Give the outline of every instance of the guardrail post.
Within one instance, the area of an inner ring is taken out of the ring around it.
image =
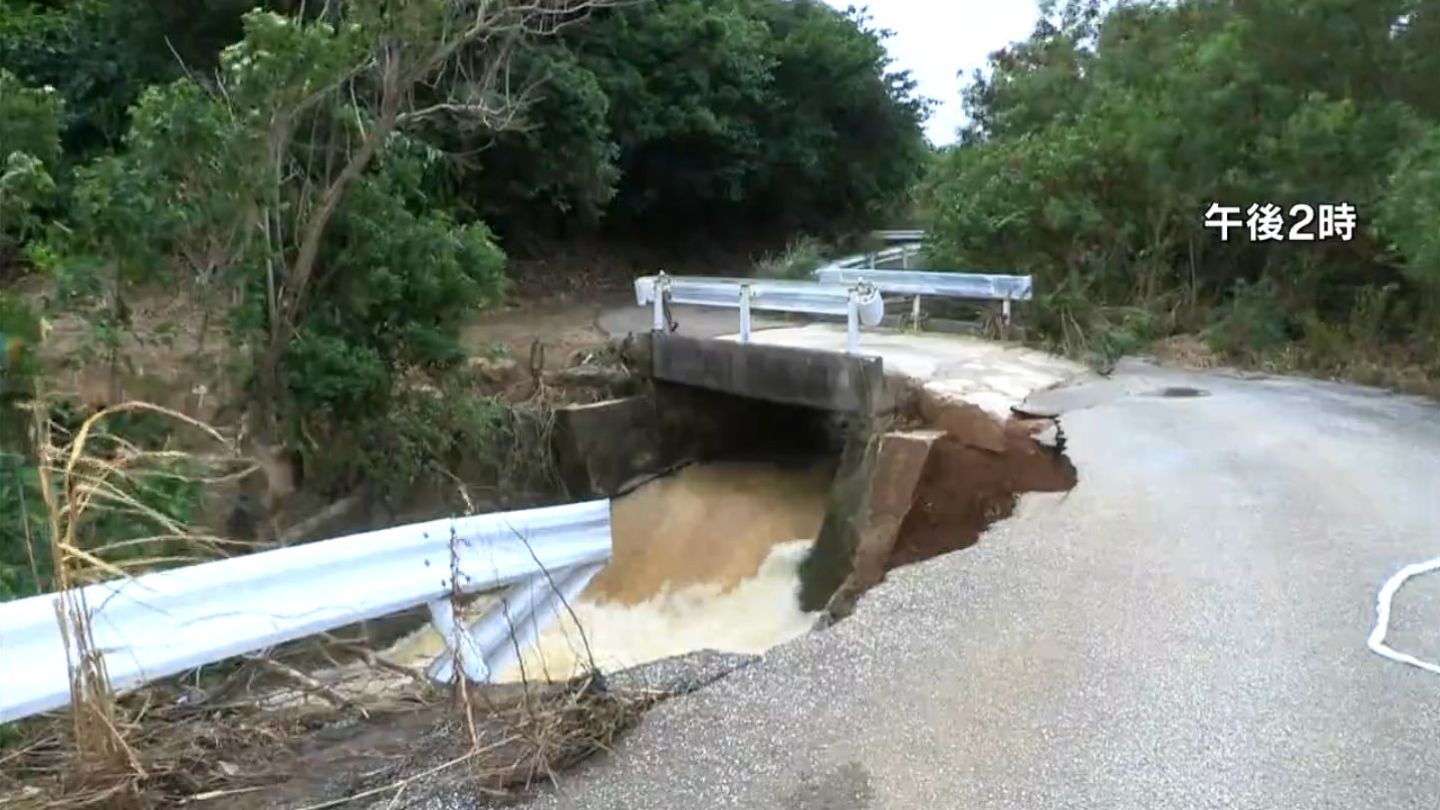
[[[912,328],[918,332],[920,328],[921,312],[921,296],[917,294],[914,296],[912,304]]]
[[[740,337],[741,343],[749,343],[751,332],[751,305],[752,289],[749,284],[742,284],[740,288],[739,301]]]
[[[849,298],[847,310],[847,354],[854,354],[858,353],[859,335],[859,293],[857,289],[852,288],[849,293]]]
[[[1012,306],[1010,297],[1008,295],[1003,299],[1002,306],[1002,316],[1005,327],[1009,327],[1011,323]]]
[[[663,271],[658,274],[654,284],[654,294],[652,304],[652,332],[667,332],[667,322],[665,317],[664,306],[665,297],[668,291],[668,280]]]
[[[489,673],[484,661],[484,656],[468,629],[456,621],[455,606],[451,599],[447,598],[427,603],[432,625],[444,643],[453,660],[458,662],[463,673],[471,682],[482,683],[489,680]]]

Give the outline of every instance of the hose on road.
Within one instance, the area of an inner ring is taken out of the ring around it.
[[[1403,584],[1413,577],[1440,570],[1440,557],[1431,560],[1406,566],[1389,579],[1380,589],[1377,599],[1377,621],[1368,639],[1367,646],[1373,652],[1392,661],[1416,667],[1435,674],[1440,674],[1440,665],[1425,661],[1396,650],[1384,643],[1388,632],[1393,598]]]

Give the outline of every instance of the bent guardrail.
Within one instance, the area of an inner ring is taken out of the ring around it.
[[[439,680],[454,680],[457,652],[463,673],[473,681],[487,681],[554,616],[560,602],[574,597],[611,556],[610,503],[603,500],[531,510],[448,519],[381,530],[87,586],[78,596],[90,616],[94,648],[102,657],[112,687],[121,691],[164,677],[343,626],[426,605],[448,649],[429,670]],[[0,723],[65,706],[70,700],[69,661],[77,658],[74,642],[58,623],[58,593],[0,603]],[[465,629],[458,628],[451,596],[475,593],[512,586],[490,611]]]
[[[883,321],[884,305],[879,292],[868,283],[830,284],[806,281],[693,277],[672,277],[663,273],[635,280],[636,301],[640,305],[653,307],[652,330],[665,332],[667,324],[664,307],[668,304],[738,308],[740,340],[748,343],[751,331],[751,310],[759,310],[820,315],[846,316],[848,329],[848,351],[853,354],[858,348],[858,331],[861,324],[873,326]]]

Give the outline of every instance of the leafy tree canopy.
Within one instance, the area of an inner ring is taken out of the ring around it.
[[[1402,294],[1387,299],[1394,329],[1433,330],[1440,204],[1435,126],[1440,123],[1440,97],[1434,77],[1440,65],[1440,5],[1422,0],[1254,0],[1100,3],[1095,0],[1052,1],[1031,37],[993,55],[988,75],[977,75],[964,94],[970,120],[958,147],[946,151],[929,178],[927,199],[937,261],[997,272],[1032,272],[1056,303],[1082,299],[1103,304],[1191,305],[1262,293],[1279,300],[1283,332],[1300,336],[1309,324],[1341,321],[1376,299],[1369,291],[1397,285]],[[1352,241],[1252,243],[1239,232],[1227,243],[1204,225],[1206,209],[1216,202],[1246,208],[1251,204],[1353,204],[1361,221]],[[1058,317],[1046,325],[1058,333]]]

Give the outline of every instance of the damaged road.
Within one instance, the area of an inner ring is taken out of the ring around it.
[[[1432,807],[1440,788],[1440,678],[1372,656],[1366,649],[1376,587],[1398,567],[1435,554],[1440,516],[1440,408],[1431,403],[1325,382],[1174,372],[1132,361],[1111,376],[1034,398],[1036,416],[1058,416],[1080,483],[1068,493],[1031,493],[974,548],[895,570],[861,601],[853,617],[782,647],[713,686],[656,708],[608,755],[583,766],[533,803],[543,808],[987,808]],[[1418,581],[1397,600],[1392,639],[1421,658],[1440,656],[1440,583]]]

